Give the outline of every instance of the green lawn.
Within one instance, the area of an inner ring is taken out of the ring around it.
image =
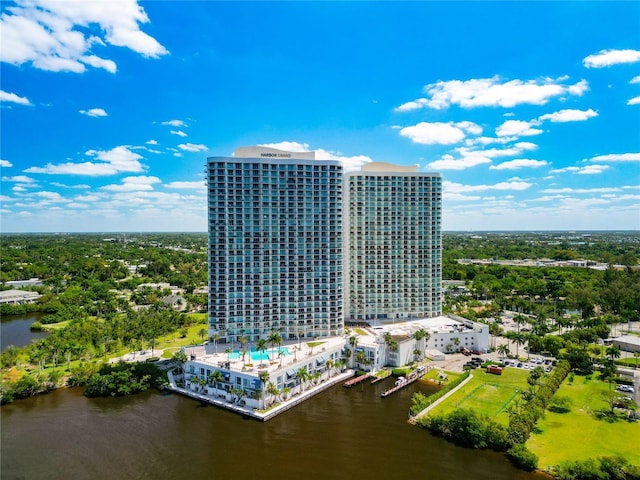
[[[573,403],[570,412],[561,414],[547,411],[544,418],[538,421],[537,432],[532,434],[526,446],[539,457],[539,466],[544,469],[549,465],[556,465],[565,460],[583,460],[599,456],[616,455],[624,456],[631,464],[640,465],[640,422],[630,423],[625,420],[609,422],[596,412],[609,410],[601,394],[609,389],[609,384],[594,379],[588,380],[577,375],[572,383],[566,378],[556,394],[570,397]]]
[[[435,413],[446,414],[458,408],[466,408],[487,415],[505,426],[508,422],[507,408],[514,399],[519,398],[519,391],[527,388],[527,379],[529,372],[525,370],[505,367],[502,375],[488,374],[482,369],[474,370],[472,379],[441,404],[434,409]]]

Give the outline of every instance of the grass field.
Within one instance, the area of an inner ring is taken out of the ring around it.
[[[473,372],[473,378],[450,397],[434,409],[434,413],[445,414],[459,408],[466,408],[489,416],[505,426],[508,422],[508,417],[506,410],[510,403],[519,396],[519,392],[527,387],[526,379],[529,372],[524,370],[506,367],[501,375],[488,374],[481,368]]]
[[[631,464],[640,466],[640,422],[631,423],[622,419],[610,422],[597,412],[608,410],[608,406],[602,398],[602,392],[609,390],[609,385],[598,380],[588,380],[584,377],[576,376],[573,383],[565,380],[556,394],[569,397],[573,403],[570,412],[561,414],[547,411],[545,417],[538,422],[537,427],[527,443],[527,447],[539,457],[539,467],[543,469],[550,465],[556,465],[565,460],[583,460],[599,456],[616,455],[624,456]]]

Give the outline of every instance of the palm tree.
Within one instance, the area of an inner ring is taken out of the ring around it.
[[[332,375],[332,370],[335,365],[334,361],[330,359],[328,359],[325,363],[326,369],[327,367],[329,377],[333,376]]]
[[[413,336],[416,341],[419,342],[424,339],[423,350],[426,348],[426,344],[430,338],[430,335],[425,329],[421,328],[414,332]]]
[[[458,351],[459,351],[460,340],[459,337],[454,337],[453,336],[452,341],[455,346],[455,350]]]
[[[277,387],[273,382],[268,382],[266,389],[268,394],[273,397],[274,396],[278,395],[280,392]]]
[[[309,375],[306,367],[300,367],[296,372],[296,376],[299,382],[301,387],[301,391],[305,391],[304,390],[305,383],[309,377]]]
[[[259,373],[259,378],[262,384],[262,394],[263,404],[262,408],[264,409],[266,406],[266,400],[267,388],[266,386],[268,381],[270,377],[269,373],[266,371],[264,371]]]
[[[412,352],[414,356],[414,360],[417,361],[419,360],[422,354],[422,352],[420,349],[416,348]]]
[[[201,343],[205,342],[204,341],[204,338],[207,333],[207,330],[205,328],[201,328],[200,330],[199,328],[198,334],[201,338]]]
[[[358,343],[358,340],[356,336],[351,336],[349,339],[349,343],[351,347],[353,352],[355,352],[355,349]],[[355,360],[355,356],[354,354],[354,358]]]
[[[620,358],[621,354],[621,353],[620,349],[616,346],[611,346],[606,349],[607,356],[609,356],[610,360],[613,361],[617,358]]]
[[[215,353],[216,355],[218,352],[217,348],[218,344],[219,339],[220,341],[221,335],[217,333],[216,333],[214,333],[211,337],[214,343]]]
[[[256,343],[256,350],[260,352],[261,352],[260,357],[260,366],[264,365],[263,360],[262,353],[267,350],[267,340],[263,339],[259,339]],[[270,360],[269,356],[267,354],[267,359]]]
[[[224,376],[220,370],[215,370],[209,375],[208,379],[210,384],[217,390],[219,389],[219,384],[224,380]]]
[[[172,360],[179,365],[181,374],[184,376],[184,365],[188,360],[188,358],[186,354],[183,350],[178,350],[180,351],[175,352],[173,356],[172,355]]]
[[[282,336],[278,331],[274,331],[269,334],[269,335],[267,339],[268,343],[269,341],[273,350],[276,344],[279,348],[282,343]]]
[[[364,363],[366,359],[364,351],[358,351],[356,354],[356,358],[358,366],[359,365],[364,364]]]
[[[508,357],[510,350],[508,344],[502,344],[497,347],[497,349],[498,353],[503,356],[506,357]]]
[[[238,340],[241,345],[241,348],[243,365],[245,365],[245,355],[246,353],[245,346],[248,341],[248,337],[245,335],[241,335]]]
[[[230,353],[232,353],[232,349],[231,348],[227,348],[226,347],[225,352],[227,355],[227,361],[230,361]]]

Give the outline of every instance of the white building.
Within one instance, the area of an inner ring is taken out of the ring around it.
[[[0,291],[0,304],[24,304],[35,303],[41,296],[38,292],[19,290],[11,289],[13,290]]]
[[[348,319],[368,321],[420,318],[440,315],[442,307],[441,272],[442,255],[441,224],[442,184],[440,173],[419,173],[416,166],[407,167],[378,162],[363,165],[362,171],[350,172],[345,175],[345,291],[345,312]]]
[[[617,347],[621,350],[627,352],[640,352],[640,337],[635,336],[631,335],[625,335],[612,339],[613,345]]]
[[[396,367],[404,365],[416,360],[421,360],[426,356],[441,360],[442,356],[436,353],[451,353],[467,349],[472,351],[487,352],[489,348],[489,336],[488,325],[478,323],[453,315],[448,315],[414,320],[406,322],[371,327],[372,335],[360,335],[356,337],[357,343],[350,359],[350,365],[367,370],[378,370],[386,366]],[[415,337],[417,331],[426,332],[429,336],[419,340]],[[364,363],[358,361],[358,352],[364,353],[360,357],[365,359]],[[347,342],[346,348],[353,350],[352,346]]]
[[[183,349],[190,359],[185,367],[185,386],[192,392],[208,396],[232,404],[237,403],[250,408],[262,408],[278,401],[284,401],[295,395],[303,392],[310,387],[323,383],[341,372],[345,365],[341,363],[345,341],[343,337],[333,337],[312,342],[313,348],[304,342],[290,343],[280,347],[275,346],[263,352],[256,350],[254,345],[243,354],[238,344],[227,350],[228,344],[218,345],[209,344],[203,347],[187,347]],[[216,371],[220,372],[219,380],[214,380]],[[269,393],[273,388],[277,390],[277,394]]]

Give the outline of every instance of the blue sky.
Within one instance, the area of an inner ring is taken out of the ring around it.
[[[442,172],[444,184],[443,223],[444,230],[606,230],[640,229],[640,4],[636,2],[216,2],[132,1],[88,2],[24,0],[3,3],[0,34],[1,193],[0,228],[5,232],[123,231],[206,231],[206,194],[204,172],[206,157],[231,155],[235,147],[262,144],[300,151],[315,150],[318,158],[341,159],[348,170],[372,160],[419,166],[420,170]]]

